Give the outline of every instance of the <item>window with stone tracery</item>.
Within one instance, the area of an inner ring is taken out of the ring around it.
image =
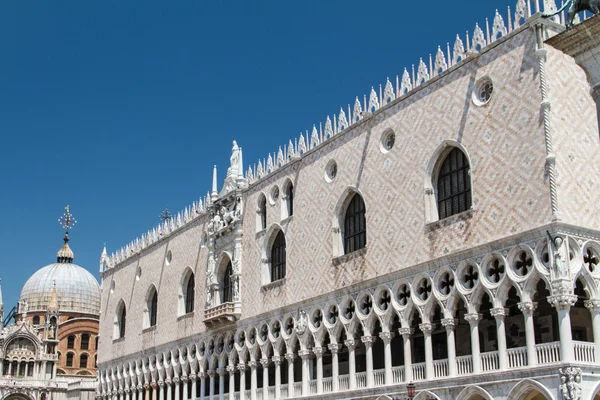
[[[285,237],[282,231],[279,231],[271,249],[271,281],[273,282],[282,279],[286,276],[286,242]]]
[[[152,327],[156,326],[157,320],[157,310],[158,294],[155,288],[154,289],[150,299],[148,306],[149,326]]]
[[[185,314],[190,313],[194,311],[195,291],[195,278],[193,273],[189,276],[186,287],[185,308]]]
[[[467,159],[464,153],[458,148],[454,148],[446,157],[443,162],[439,171],[437,182],[437,198],[439,219],[443,219],[470,209],[472,205],[471,183],[470,176],[470,167]]]
[[[343,233],[344,243],[344,253],[347,254],[361,249],[366,247],[366,215],[365,204],[361,196],[357,193],[354,195],[347,208],[344,220],[344,229]]]
[[[223,278],[222,297],[222,303],[233,302],[233,290],[232,273],[233,273],[232,269],[232,265],[231,260],[225,269]]]
[[[124,338],[126,331],[126,308],[124,303],[122,299],[117,309],[117,313],[115,321],[115,329],[113,337],[116,339]]]
[[[267,202],[265,194],[261,194],[258,201],[257,218],[257,232],[259,232],[266,229],[267,225]]]

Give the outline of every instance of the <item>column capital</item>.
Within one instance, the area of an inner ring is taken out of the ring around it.
[[[299,356],[304,360],[308,359],[310,356],[310,351],[308,350],[300,350],[298,353]]]
[[[552,295],[547,298],[549,303],[558,310],[567,311],[573,306],[574,306],[577,300],[577,296],[569,294],[561,294],[559,295]]]
[[[329,349],[332,354],[337,354],[340,350],[340,345],[336,343],[330,343],[328,346]]]
[[[247,370],[247,365],[243,363],[239,363],[237,367],[237,369],[241,372],[245,372],[246,368]]]
[[[414,334],[414,329],[409,327],[402,327],[404,328],[399,328],[398,331],[402,336],[410,336]]]
[[[419,324],[419,329],[425,334],[430,334],[433,330],[433,324],[429,323],[421,323],[423,324]]]
[[[457,322],[455,318],[445,318],[447,319],[442,319],[441,322],[442,326],[446,328],[447,331],[453,330],[456,328]]]
[[[315,355],[317,358],[321,358],[323,355],[326,349],[323,347],[313,347],[312,351]]]
[[[395,335],[394,333],[390,332],[381,332],[380,331],[379,336],[386,344],[390,342]]]
[[[199,371],[197,375],[199,379],[203,379],[206,378],[207,375],[206,371],[201,371],[200,373]]]
[[[537,303],[531,302],[520,302],[519,304],[518,302],[518,307],[521,312],[526,315],[531,315],[537,307]]]
[[[230,375],[235,373],[236,369],[236,366],[232,365],[228,365],[230,366],[227,366],[226,370],[230,373]]]
[[[464,319],[470,323],[471,324],[477,325],[478,323],[482,318],[482,314],[478,313],[470,313],[464,315]]]
[[[180,378],[178,377],[173,377],[172,379],[172,383],[176,384],[180,382]]]
[[[285,354],[285,356],[286,360],[290,363],[292,363],[295,358],[295,355],[292,353],[289,353]]]
[[[344,343],[347,347],[350,350],[354,350],[357,346],[357,344],[355,340],[346,340]]]
[[[490,315],[497,319],[504,319],[508,314],[508,310],[502,307],[498,308],[494,308],[490,310]]]
[[[145,383],[143,386],[143,388],[147,390],[148,389],[151,387],[151,384]]]
[[[247,365],[252,369],[255,369],[256,368],[258,364],[255,360],[250,360],[252,361],[249,361]]]
[[[157,383],[155,382],[151,382],[150,386],[151,386],[152,389],[155,389],[157,387]]]
[[[216,371],[219,376],[224,376],[226,373],[227,372],[226,368],[218,368]]]
[[[283,362],[284,357],[278,356],[274,356],[273,355],[272,360],[275,365],[281,365]]]
[[[195,373],[191,373],[188,377],[189,379],[193,381],[197,379],[198,378],[196,374]]]
[[[584,303],[585,307],[587,308],[591,311],[600,311],[600,300],[586,300]]]
[[[268,358],[264,358],[266,359],[261,359],[260,362],[263,368],[267,368],[271,362],[270,361]]]
[[[183,376],[182,375],[181,380],[183,383],[187,383],[189,379],[188,376]]]
[[[364,336],[360,338],[362,342],[367,348],[372,347],[377,338],[378,337],[372,336]]]
[[[216,376],[217,374],[218,373],[214,370],[211,370],[207,371],[208,376],[212,378]]]
[[[164,387],[165,383],[164,381],[160,380],[159,379],[158,384],[160,388]]]

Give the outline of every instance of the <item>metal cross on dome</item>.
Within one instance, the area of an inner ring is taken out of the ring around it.
[[[69,232],[69,229],[73,228],[77,221],[75,220],[73,216],[70,212],[70,207],[68,204],[65,208],[65,212],[58,220],[59,224],[65,229],[67,236]]]

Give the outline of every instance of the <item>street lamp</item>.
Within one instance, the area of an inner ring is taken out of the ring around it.
[[[410,382],[407,386],[407,394],[409,399],[412,400],[415,396],[416,387],[415,387],[414,383]]]

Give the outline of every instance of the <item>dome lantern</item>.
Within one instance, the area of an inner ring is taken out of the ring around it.
[[[68,244],[69,240],[69,229],[73,227],[77,223],[73,216],[70,212],[70,207],[68,204],[65,208],[65,213],[58,220],[61,225],[65,230],[64,244],[57,254],[57,263],[66,263],[71,264],[74,259],[74,253],[70,248]]]

